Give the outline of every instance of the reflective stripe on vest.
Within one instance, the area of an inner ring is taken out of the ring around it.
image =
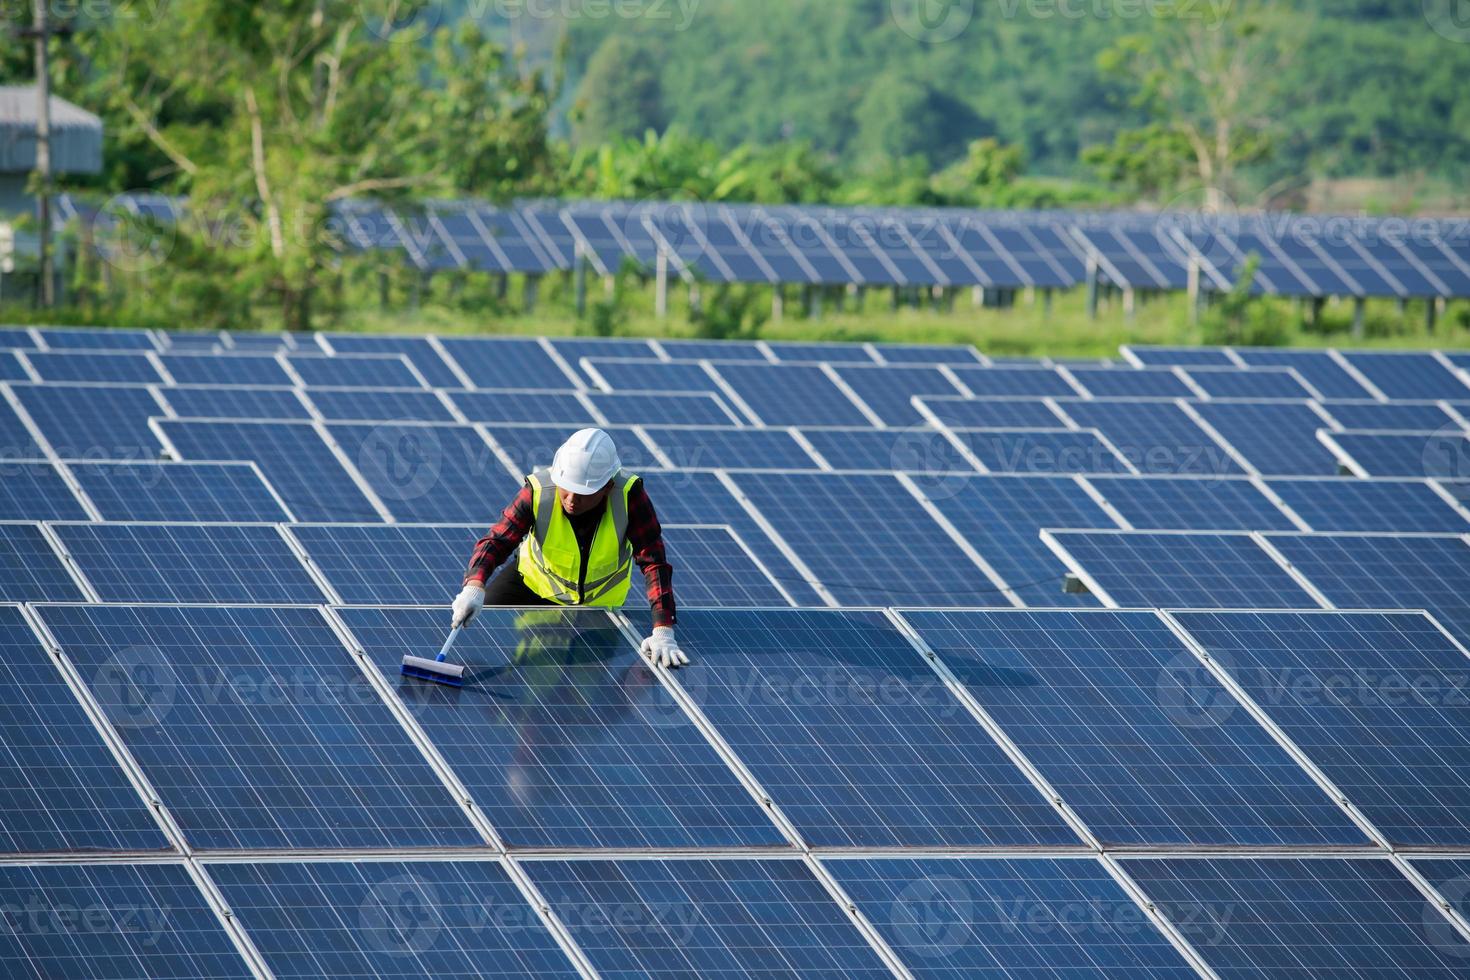
[[[557,501],[555,485],[547,469],[541,467],[527,477],[533,491],[535,513],[532,533],[524,540],[518,567],[527,586],[535,593],[558,604],[577,605],[621,606],[629,588],[633,549],[627,538],[627,496],[636,477],[621,470],[614,476],[604,515],[595,531],[587,557],[588,572],[598,577],[588,577],[579,595],[581,555],[571,523]],[[554,536],[564,562],[560,564],[546,553],[547,544]]]

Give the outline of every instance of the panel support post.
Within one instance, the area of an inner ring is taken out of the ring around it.
[[[688,305],[690,316],[696,316],[701,312],[702,306],[702,295],[700,286],[698,282],[692,280],[688,285]]]
[[[1053,289],[1049,287],[1042,289],[1042,306],[1044,314],[1049,317],[1051,315],[1053,307]]]
[[[1434,298],[1428,298],[1425,303],[1425,325],[1426,333],[1433,335],[1436,327],[1436,317],[1438,301]]]
[[[897,312],[901,304],[901,288],[896,285],[891,288],[891,296],[890,307],[892,312]]]
[[[984,304],[984,286],[972,286],[971,293],[971,300],[973,308],[978,309],[982,308]]]
[[[668,314],[668,266],[669,260],[667,250],[661,247],[657,252],[656,263],[655,288],[656,292],[655,301],[655,315],[660,319],[666,318]]]
[[[1130,322],[1136,319],[1136,308],[1137,302],[1136,291],[1132,286],[1124,288],[1122,296],[1123,308],[1125,316]]]
[[[785,296],[785,288],[783,284],[777,283],[772,285],[772,320],[775,322],[781,322],[784,316]]]
[[[1361,339],[1365,333],[1366,310],[1366,298],[1357,296],[1354,300],[1354,309],[1352,325],[1352,336],[1356,339]]]
[[[1190,320],[1191,325],[1197,325],[1200,318],[1200,284],[1201,270],[1198,260],[1191,255],[1188,265],[1188,300]]]
[[[587,301],[587,259],[579,243],[576,248],[574,264],[575,311],[578,318],[584,317],[586,313]]]
[[[526,274],[523,292],[523,304],[525,313],[533,313],[537,303],[540,279],[539,274]]]
[[[1086,266],[1086,284],[1087,294],[1086,301],[1088,318],[1096,320],[1098,311],[1099,291],[1099,272],[1097,260],[1094,256],[1089,255]]]

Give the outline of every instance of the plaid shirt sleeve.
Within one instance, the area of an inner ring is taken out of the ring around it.
[[[651,608],[654,627],[673,626],[676,621],[674,595],[672,585],[672,567],[667,560],[660,524],[641,478],[629,492],[628,507],[628,540],[633,549],[633,558],[644,575],[646,582],[646,594]]]
[[[491,574],[511,556],[534,524],[533,495],[529,485],[523,485],[518,494],[504,510],[499,520],[476,545],[463,585],[475,584],[483,586]]]

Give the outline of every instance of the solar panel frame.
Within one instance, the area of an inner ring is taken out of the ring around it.
[[[71,385],[54,384],[27,385],[16,383],[9,387],[54,452],[62,458],[123,460],[158,459],[162,448],[147,419],[166,412],[152,388],[140,386]],[[38,450],[27,454],[32,457],[40,454]]]
[[[334,354],[400,354],[407,358],[430,385],[436,388],[457,388],[463,383],[457,373],[439,353],[433,339],[419,336],[386,336],[349,333],[328,333],[319,336]]]
[[[150,384],[163,383],[165,379],[158,371],[150,354],[115,351],[28,351],[23,355],[44,382],[60,382],[114,384]]]
[[[1316,397],[1318,393],[1309,387],[1295,369],[1283,367],[1227,368],[1215,369],[1194,367],[1185,369],[1185,373],[1193,384],[1204,391],[1212,399],[1258,400],[1277,399],[1299,399]]]
[[[1324,532],[1351,532],[1358,531],[1470,533],[1470,515],[1441,496],[1427,480],[1356,479],[1328,478],[1317,480],[1272,480],[1266,486],[1310,526],[1304,530]]]
[[[1057,400],[1052,403],[1058,406],[1070,424],[1099,430],[1120,454],[1142,472],[1152,475],[1240,475],[1245,469],[1175,401],[1147,401]]]
[[[277,387],[270,388],[221,386],[193,387],[187,385],[156,389],[157,394],[170,406],[172,416],[183,418],[233,418],[243,420],[308,420],[314,416],[298,389]]]
[[[1470,387],[1431,353],[1402,351],[1343,351],[1342,356],[1380,391],[1390,399],[1464,399],[1470,396]]]
[[[1319,440],[1335,453],[1343,468],[1363,477],[1456,478],[1465,476],[1465,459],[1470,458],[1470,433],[1458,426],[1448,425],[1434,432],[1380,431],[1376,432],[1319,430]]]
[[[1203,478],[1154,476],[1108,477],[1088,477],[1088,481],[1135,530],[1253,531],[1299,529],[1289,516],[1249,478]]]
[[[294,379],[277,356],[249,353],[233,354],[194,354],[166,352],[158,356],[173,383],[183,385],[223,385],[269,387],[288,387],[294,385]]]
[[[1397,401],[1391,403],[1375,402],[1320,402],[1318,406],[1338,424],[1333,427],[1345,430],[1410,430],[1433,431],[1456,421],[1438,402],[1409,403]]]
[[[106,521],[257,522],[289,521],[295,519],[253,462],[197,463],[188,461],[115,463],[75,461],[62,464],[97,512],[99,518]]]
[[[476,387],[493,389],[522,388],[541,388],[563,390],[574,390],[584,386],[574,369],[555,359],[537,340],[528,338],[444,337],[439,341],[452,360]]]
[[[1295,368],[1310,385],[1327,398],[1340,399],[1361,399],[1373,397],[1372,393],[1351,373],[1327,351],[1295,350],[1284,350],[1277,348],[1234,348],[1236,353],[1248,366],[1281,366]]]
[[[38,327],[34,330],[48,349],[61,350],[77,349],[84,350],[159,350],[154,333],[149,330],[116,328],[60,328]]]
[[[0,603],[47,601],[79,601],[88,598],[81,582],[55,546],[41,524],[36,522],[0,522],[0,585]]]
[[[0,521],[86,520],[90,514],[63,474],[49,461],[43,459],[27,460],[4,460],[0,467]]]
[[[730,362],[718,365],[717,372],[724,381],[765,425],[866,425],[871,421],[865,414],[819,366],[798,364],[760,365]]]
[[[914,404],[931,423],[944,428],[1050,428],[1066,421],[1047,401],[1040,399],[1013,399],[1001,397],[959,398],[935,397],[915,397]]]
[[[940,368],[920,365],[872,366],[843,365],[835,368],[836,373],[866,406],[872,410],[885,424],[892,426],[920,425],[925,420],[910,401],[915,396],[938,395],[962,395],[966,392],[957,387]]]

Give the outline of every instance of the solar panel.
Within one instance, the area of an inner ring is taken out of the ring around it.
[[[1067,977],[1076,980],[1100,980],[1123,975],[1151,980],[1193,977],[1195,972],[1098,861],[1092,859],[1020,858],[825,858],[822,862],[915,977]]]
[[[1142,612],[1005,610],[985,612],[904,612],[904,616],[1105,846],[1250,845],[1254,846],[1367,844],[1368,838],[1200,664],[1157,615]]]
[[[1052,536],[1070,556],[1072,569],[1083,571],[1121,607],[1226,608],[1315,608],[1319,605],[1301,586],[1247,535],[1235,534],[1059,531]]]
[[[1182,366],[1186,367],[1201,366],[1235,367],[1236,363],[1224,350],[1215,348],[1165,347],[1125,345],[1121,350],[1124,354],[1143,366],[1155,367]]]
[[[1470,707],[1463,695],[1470,673],[1465,653],[1420,613],[1335,613],[1331,614],[1191,613],[1177,616],[1183,626],[1211,654],[1365,816],[1395,845],[1463,845],[1470,837],[1470,779],[1460,762],[1470,754]]]
[[[866,405],[890,426],[919,425],[925,420],[910,402],[914,395],[936,395],[940,396],[962,394],[940,370],[930,367],[848,367],[838,368],[838,374]]]
[[[430,426],[391,422],[380,424],[330,424],[329,432],[389,511],[399,520],[422,522],[488,522],[515,494],[520,483],[506,472],[502,462],[475,429],[463,426]]]
[[[527,388],[572,389],[578,386],[535,340],[515,338],[444,338],[440,341],[454,360],[478,388]]]
[[[647,341],[641,339],[594,338],[550,338],[551,345],[574,369],[581,373],[579,362],[581,358],[657,358],[656,353]]]
[[[1324,427],[1324,420],[1304,403],[1215,403],[1198,403],[1193,407],[1207,423],[1261,473],[1269,475],[1333,475],[1338,470],[1336,458],[1316,437],[1316,432]]]
[[[1092,479],[1090,484],[1135,528],[1141,530],[1295,530],[1296,526],[1272,501],[1248,480],[1236,478],[1201,479],[1197,478],[1125,477],[1114,479]]]
[[[82,600],[84,596],[60,558],[46,538],[38,524],[20,523],[0,523],[0,602],[61,601]]]
[[[767,977],[889,978],[892,973],[811,871],[798,860],[691,859],[657,860],[527,862],[526,869],[552,909],[566,923],[571,936],[602,976],[715,977],[744,980]],[[621,909],[621,920],[607,924],[585,914],[586,909]]]
[[[596,424],[596,420],[580,396],[572,391],[457,391],[449,392],[449,397],[464,416],[471,422],[561,423],[566,425],[591,426]]]
[[[955,367],[953,372],[974,395],[985,397],[1074,397],[1079,393],[1058,373],[1050,367]],[[932,406],[938,405],[933,399],[925,399]]]
[[[1233,978],[1354,975],[1421,980],[1462,976],[1469,948],[1449,927],[1429,932],[1426,927],[1438,913],[1388,859],[1283,858],[1122,859],[1123,870],[1134,879],[1218,975]]]
[[[307,396],[324,418],[334,421],[382,421],[403,420],[437,422],[455,422],[455,417],[435,393],[429,391],[357,389],[319,389],[312,389]]]
[[[17,607],[0,605],[0,745],[0,782],[5,788],[5,806],[0,809],[0,850],[7,852],[142,850],[167,848],[168,842],[139,796]]]
[[[1345,369],[1326,351],[1303,351],[1239,348],[1236,353],[1250,366],[1271,366],[1295,368],[1309,384],[1326,398],[1339,399],[1362,399],[1371,397],[1371,393],[1349,372]]]
[[[277,863],[212,863],[207,871],[275,976],[363,977],[408,976],[577,977],[576,971],[506,872],[493,860]]]
[[[301,848],[475,846],[484,843],[316,608],[40,606],[40,616],[74,664],[175,821],[194,846],[204,848]]]
[[[24,328],[17,327],[15,328],[0,328],[0,347],[11,348],[21,348],[34,349],[36,345],[28,330]]]
[[[431,386],[438,388],[459,388],[462,382],[437,351],[427,338],[382,336],[344,333],[330,333],[322,336],[337,354],[359,355],[364,354],[397,354],[407,358]]]
[[[176,416],[183,418],[215,418],[301,420],[312,418],[311,413],[292,388],[210,387],[170,387],[159,391],[173,409]]]
[[[1226,451],[1205,433],[1178,405],[1168,402],[1125,402],[1067,401],[1059,404],[1068,416],[1081,427],[1098,429],[1120,453],[1144,473],[1218,476],[1243,472]]]
[[[1345,430],[1410,430],[1435,431],[1454,421],[1436,403],[1325,402],[1321,407]]]
[[[668,393],[614,392],[593,392],[587,396],[600,413],[613,425],[658,423],[681,425],[719,426],[744,424],[744,419],[727,406],[721,398],[711,393],[678,392]]]
[[[1273,481],[1269,487],[1316,531],[1329,532],[1378,531],[1427,532],[1470,532],[1466,518],[1426,483],[1418,481],[1361,480],[1336,478],[1319,480]]]
[[[170,377],[178,384],[214,385],[291,386],[296,382],[274,356],[251,354],[164,354],[159,356]]]
[[[444,610],[344,609],[341,617],[375,664],[394,682],[430,738],[502,837],[513,847],[665,847],[781,845],[784,841],[774,824],[643,663],[635,647],[603,611],[553,609],[485,610],[455,646],[455,658],[467,666],[467,686],[454,691],[399,677],[404,651],[436,651],[446,634]]]
[[[163,415],[163,410],[148,389],[140,387],[70,386],[47,384],[43,386],[14,385],[12,390],[52,447],[61,458],[129,460],[158,458],[162,446],[148,426],[149,417]]]
[[[30,380],[31,376],[25,369],[16,355],[12,352],[0,350],[0,381],[23,381]]]
[[[1212,398],[1223,399],[1298,399],[1312,397],[1313,393],[1287,368],[1253,368],[1252,369],[1192,370],[1187,372],[1191,380]]]
[[[105,521],[258,522],[276,522],[290,519],[254,466],[248,463],[148,463],[67,463],[67,468]],[[86,519],[83,514],[58,519]]]
[[[818,465],[800,443],[787,431],[780,429],[724,428],[678,428],[649,426],[645,430],[676,468],[818,469]]]
[[[1104,398],[1191,398],[1195,392],[1173,371],[1166,369],[1099,368],[1070,367],[1069,372],[1092,396]]]
[[[373,521],[381,518],[314,428],[308,424],[283,422],[225,422],[163,420],[158,424],[185,460],[253,460],[299,521]]]
[[[912,472],[965,473],[979,472],[943,435],[931,430],[854,428],[806,428],[801,434],[828,463],[837,468],[856,470],[903,470]]]
[[[323,597],[307,570],[274,526],[93,523],[65,523],[52,526],[75,562],[104,602],[170,603],[181,602],[257,604],[321,602]]]
[[[473,547],[483,532],[482,527],[457,525],[317,525],[297,524],[290,530],[346,604],[410,604],[447,606],[462,581]]]
[[[124,977],[163,980],[250,978],[253,974],[185,868],[179,864],[98,864],[90,865],[27,865],[0,867],[0,902],[7,910],[7,927],[0,935],[0,971],[11,977],[66,977],[81,980],[111,980]]]
[[[925,406],[939,423],[949,428],[1051,428],[1059,424],[1061,418],[1042,400],[1007,400],[984,398],[976,399],[933,397],[915,398],[916,404]]]
[[[1411,864],[1415,871],[1424,876],[1450,906],[1452,910],[1463,916],[1466,911],[1466,886],[1470,881],[1470,863],[1463,858],[1451,859],[1437,859],[1426,858],[1412,860]],[[1431,919],[1425,921],[1437,933],[1441,933],[1450,928],[1447,923],[1438,929]]]
[[[807,343],[772,341],[767,345],[780,362],[819,362],[871,364],[875,362],[864,346],[856,343]]]
[[[895,364],[911,363],[926,364],[946,364],[972,366],[983,362],[978,352],[971,345],[907,344],[879,343],[872,345],[886,363]]]
[[[665,392],[719,392],[720,388],[700,364],[692,362],[666,362],[647,360],[590,359],[588,363],[594,374],[613,390],[622,391],[655,390]]]
[[[1398,432],[1388,433],[1332,432],[1331,439],[1366,475],[1376,477],[1408,477],[1457,478],[1465,475],[1463,460],[1470,458],[1470,435],[1460,428],[1448,426],[1436,432]]]
[[[292,370],[309,386],[381,388],[407,388],[414,389],[423,387],[422,381],[402,355],[344,355],[332,357],[313,354],[291,354],[284,355]]]
[[[81,329],[75,328],[36,328],[48,348],[59,350],[155,350],[157,346],[150,331],[114,328]]]
[[[0,520],[16,520],[27,521],[85,519],[88,515],[67,483],[49,462],[13,462],[6,460],[0,466],[3,477],[0,481]]]
[[[557,450],[576,429],[571,425],[496,425],[486,426],[486,430],[511,460],[517,473],[524,475],[541,466],[549,466]],[[601,426],[614,440],[623,467],[633,473],[662,468],[652,453],[632,429],[624,427]]]
[[[315,347],[310,333],[266,332],[255,330],[222,330],[221,334],[226,346],[233,350],[274,352],[280,350],[310,349]]]
[[[718,365],[718,372],[766,425],[869,425],[870,421],[817,365],[751,365],[730,363]]]
[[[142,384],[160,383],[164,380],[147,356],[140,353],[62,352],[27,352],[27,358],[44,381],[53,382],[136,383]]]
[[[1102,440],[1097,430],[1074,430],[1055,428],[1051,430],[1012,430],[960,431],[957,435],[966,448],[992,472],[1030,474],[1128,473],[1126,462]]]
[[[697,610],[681,613],[678,629],[681,643],[694,653],[694,662],[679,673],[678,680],[810,846],[964,846],[1073,844],[1077,841],[1056,813],[977,722],[973,722],[908,641],[880,612],[829,610]]]
[[[778,606],[791,604],[776,583],[742,546],[728,527],[699,527],[664,525],[663,529],[668,558],[678,578],[677,595],[681,607]],[[631,607],[646,606],[648,602],[636,569],[625,605]]]
[[[1470,390],[1457,375],[1447,368],[1430,353],[1412,352],[1343,352],[1344,357],[1390,399],[1462,399],[1470,397]]]
[[[770,362],[757,342],[748,341],[676,340],[660,339],[658,344],[668,356],[676,360],[695,360],[702,359]]]

